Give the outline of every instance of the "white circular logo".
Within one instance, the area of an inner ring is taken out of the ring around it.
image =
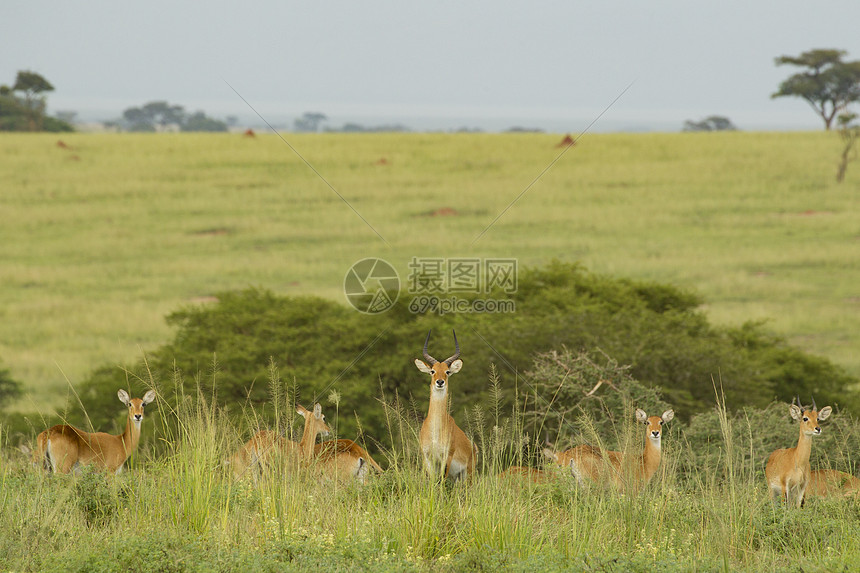
[[[385,260],[377,258],[365,258],[353,264],[348,271],[344,279],[344,293],[350,304],[358,311],[369,314],[377,314],[387,311],[396,301],[400,292],[400,279],[394,267]]]

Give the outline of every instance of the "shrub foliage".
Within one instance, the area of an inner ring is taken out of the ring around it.
[[[586,408],[616,409],[619,400],[648,401],[655,410],[669,404],[683,421],[715,404],[715,384],[721,387],[730,411],[751,407],[764,408],[775,399],[789,402],[796,394],[851,411],[859,404],[850,389],[857,381],[826,359],[805,354],[752,322],[736,328],[713,327],[699,308],[702,301],[694,294],[667,285],[609,278],[588,272],[580,266],[555,262],[544,268],[521,270],[516,294],[506,295],[516,302],[515,314],[416,314],[409,311],[410,294],[403,292],[396,306],[381,315],[363,315],[341,304],[316,297],[288,297],[257,288],[219,294],[218,303],[181,308],[166,319],[177,328],[175,337],[134,366],[99,368],[82,385],[80,395],[94,427],[120,431],[124,419],[115,401],[116,388],[129,387],[138,395],[152,379],[168,402],[195,395],[199,389],[238,421],[251,406],[264,424],[275,414],[265,408],[271,392],[268,370],[275,363],[284,381],[302,389],[297,401],[306,405],[337,392],[338,433],[354,437],[359,423],[368,436],[384,437],[384,410],[375,399],[388,396],[412,397],[413,415],[422,418],[427,398],[427,380],[413,365],[431,328],[430,354],[444,358],[453,352],[452,329],[456,329],[465,366],[451,381],[454,418],[460,419],[465,409],[488,398],[487,373],[492,363],[498,366],[503,395],[512,401],[515,387],[546,392],[564,376],[571,385],[556,397],[549,420],[554,440],[561,426],[551,417],[571,412],[600,378],[627,388],[626,394],[613,398],[609,385],[584,403]],[[559,358],[576,372],[575,377],[551,367]]]

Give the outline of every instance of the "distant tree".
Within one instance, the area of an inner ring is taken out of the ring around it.
[[[505,131],[508,133],[542,133],[545,131],[540,128],[536,128],[517,126],[512,126]]]
[[[318,112],[305,112],[301,117],[294,120],[294,130],[298,132],[317,132],[319,129],[322,123],[328,119],[326,115]]]
[[[207,116],[202,110],[189,115],[185,111],[183,106],[170,104],[165,101],[152,101],[140,107],[132,107],[124,110],[122,119],[114,124],[126,131],[145,132],[163,131],[173,125],[181,131],[198,132],[222,132],[227,130],[227,123]]]
[[[714,131],[735,131],[737,129],[727,117],[714,115],[716,116],[710,116],[701,121],[698,122],[690,120],[685,121],[682,131],[687,132]]]
[[[846,51],[831,49],[818,49],[805,52],[798,57],[782,56],[775,59],[776,66],[786,64],[803,67],[805,71],[792,75],[781,83],[778,91],[770,96],[774,98],[787,96],[801,97],[813,108],[824,121],[826,130],[830,130],[834,119],[841,112],[845,110],[850,103],[860,100],[860,61],[844,62],[843,57],[847,55]]]
[[[169,125],[181,126],[185,119],[185,112],[183,107],[178,105],[171,105],[165,101],[152,101],[139,108],[135,107],[126,109],[123,113],[124,126],[129,131],[139,131],[148,132],[165,129]]]
[[[225,122],[206,116],[204,112],[198,111],[186,118],[181,125],[181,130],[191,132],[222,132],[227,131],[228,126]]]
[[[856,153],[855,146],[860,136],[860,125],[853,123],[858,114],[850,113],[845,113],[838,116],[839,134],[844,144],[837,172],[837,182],[840,183],[844,180],[845,173],[847,169],[848,163],[856,159]]]
[[[19,71],[15,82],[12,86],[4,85],[0,86],[0,131],[74,131],[69,123],[57,118],[45,118],[46,103],[45,92],[53,91],[54,87],[43,77],[35,72],[25,71]]]
[[[123,127],[127,130],[137,132],[148,132],[155,131],[155,126],[142,108],[135,107],[124,110],[123,115]]]
[[[360,124],[348,122],[339,128],[333,127],[328,127],[324,129],[327,132],[360,133],[401,133],[410,131],[409,127],[399,124],[386,124],[375,126],[367,126]]]
[[[37,131],[40,127],[46,106],[45,97],[40,94],[54,90],[54,86],[42,76],[34,72],[26,71],[18,71],[15,83],[12,87],[12,91],[23,92],[25,106],[28,112],[28,118],[30,127],[30,131]]]

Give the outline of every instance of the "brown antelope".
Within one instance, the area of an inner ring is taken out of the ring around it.
[[[113,435],[101,432],[90,433],[68,425],[57,425],[40,433],[37,439],[37,447],[34,457],[34,464],[45,459],[54,473],[68,473],[73,470],[79,470],[81,466],[91,464],[101,469],[118,474],[122,471],[124,464],[137,447],[144,413],[144,407],[155,400],[156,394],[151,389],[141,398],[130,399],[126,390],[120,389],[117,394],[120,401],[128,407],[127,423],[124,432],[120,435]]]
[[[827,419],[831,413],[831,407],[827,406],[818,411],[813,398],[813,409],[803,409],[798,398],[796,406],[793,402],[790,406],[790,414],[792,418],[800,422],[798,443],[795,448],[778,449],[771,453],[768,459],[765,471],[767,483],[770,489],[772,500],[775,504],[779,497],[789,504],[793,500],[797,508],[801,507],[810,480],[811,470],[809,460],[812,442],[812,437],[821,433],[819,422]]]
[[[536,483],[545,483],[550,480],[550,475],[547,471],[525,466],[512,466],[500,473],[499,477],[503,478],[520,479],[524,479]]]
[[[812,470],[805,495],[815,497],[840,496],[860,496],[860,479],[857,478],[850,474],[835,470],[827,469]]]
[[[366,450],[352,440],[346,439],[341,439],[314,444],[317,433],[329,434],[330,430],[321,411],[321,406],[317,402],[312,413],[298,405],[297,412],[305,418],[305,428],[302,439],[299,445],[299,452],[304,462],[315,466],[324,475],[342,480],[353,478],[363,483],[367,475],[369,466],[381,473],[383,471]]]
[[[239,479],[250,474],[255,482],[260,479],[265,468],[270,465],[274,457],[280,454],[286,456],[287,461],[292,461],[298,457],[298,443],[282,437],[270,430],[260,430],[245,444],[239,449],[227,463],[233,468],[234,478]]]
[[[455,480],[465,477],[470,478],[474,471],[477,449],[457,425],[449,412],[450,402],[448,394],[448,376],[460,371],[463,362],[459,360],[460,350],[454,331],[455,353],[444,361],[438,361],[427,352],[430,335],[430,330],[425,341],[423,355],[427,363],[418,359],[413,362],[421,372],[431,375],[429,410],[420,430],[419,439],[425,470],[435,477],[450,477]]]
[[[260,430],[234,454],[229,463],[233,467],[234,477],[238,479],[250,473],[256,482],[261,476],[264,468],[270,465],[274,457],[280,455],[285,456],[291,468],[298,459],[308,459],[312,458],[317,435],[327,436],[331,431],[326,423],[322,414],[320,405],[316,403],[313,414],[300,405],[296,406],[297,411],[305,420],[303,435],[299,442],[282,437],[270,430]]]
[[[649,482],[659,466],[661,459],[661,448],[662,426],[674,418],[673,410],[667,410],[660,416],[649,416],[641,408],[635,411],[637,421],[646,426],[645,446],[642,454],[632,458],[632,466],[625,468],[624,456],[621,452],[604,450],[588,445],[582,445],[557,454],[545,448],[543,453],[561,466],[569,467],[572,474],[580,484],[584,484],[586,478],[597,483],[613,482],[619,489],[636,491]],[[633,481],[628,484],[628,479]]]

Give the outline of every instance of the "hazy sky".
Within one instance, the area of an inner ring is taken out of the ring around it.
[[[726,115],[742,129],[818,129],[822,124],[804,102],[796,98],[771,100],[769,96],[793,69],[773,65],[774,57],[815,48],[847,49],[850,59],[860,59],[860,0],[725,0],[718,2],[625,0],[544,2],[372,2],[343,1],[181,2],[154,0],[144,3],[93,0],[85,3],[5,0],[0,5],[0,83],[12,83],[19,68],[41,72],[57,89],[49,97],[49,110],[76,110],[83,118],[116,118],[126,108],[159,98],[219,117],[229,114],[251,119],[252,113],[224,82],[228,82],[270,121],[283,125],[304,111],[322,111],[334,126],[353,121],[451,129],[464,125],[498,129],[516,124],[576,132],[584,128],[632,81],[634,85],[595,126],[594,131],[647,128],[677,131],[686,119],[700,119],[710,114]]]

